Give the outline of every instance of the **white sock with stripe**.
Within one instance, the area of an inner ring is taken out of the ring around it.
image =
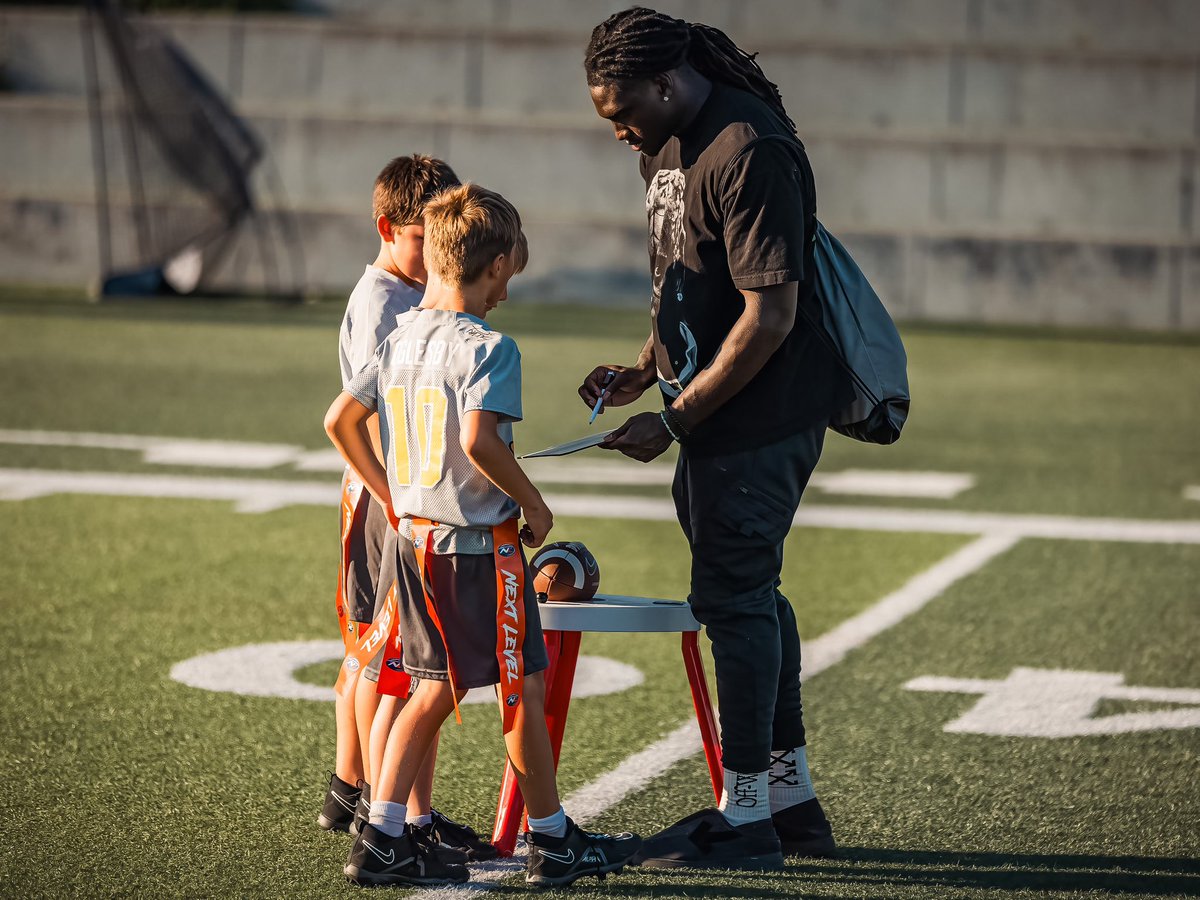
[[[405,829],[407,810],[405,804],[379,800],[372,800],[370,806],[369,824],[391,837],[397,837],[403,834]]]
[[[769,773],[769,804],[772,814],[780,810],[816,798],[808,767],[805,747],[801,746],[787,750],[771,750],[772,763]]]
[[[542,818],[528,817],[527,822],[531,831],[553,837],[560,838],[565,836],[567,828],[567,822],[564,809],[560,806],[558,811],[550,816]]]
[[[770,810],[768,787],[768,772],[750,773],[739,773],[724,768],[724,785],[718,808],[728,821],[736,826],[769,818]]]

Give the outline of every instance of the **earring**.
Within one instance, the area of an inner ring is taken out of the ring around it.
[[[666,95],[665,94],[662,98],[663,103],[664,102],[669,102],[670,97]]]

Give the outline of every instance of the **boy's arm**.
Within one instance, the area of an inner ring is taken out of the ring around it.
[[[500,437],[497,430],[498,416],[495,412],[471,410],[465,413],[460,434],[460,443],[468,458],[490,481],[516,501],[521,507],[526,523],[521,533],[521,539],[527,546],[538,547],[543,543],[553,524],[553,516],[537,489],[522,470],[511,449]]]
[[[377,412],[373,412],[367,421],[367,427],[371,443],[378,460],[384,465],[386,471],[386,459],[383,452],[380,433],[379,422],[379,416]]]
[[[385,469],[379,460],[373,447],[367,423],[374,413],[344,390],[332,403],[324,419],[325,430],[337,450],[385,511],[394,528],[398,524],[391,504],[390,490]]]

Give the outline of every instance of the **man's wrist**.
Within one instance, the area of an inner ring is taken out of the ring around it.
[[[683,443],[690,435],[690,431],[684,426],[677,413],[671,406],[666,406],[660,414],[660,418],[672,440],[678,443]]]
[[[682,438],[690,437],[692,429],[684,420],[684,419],[673,406],[669,405],[664,408],[664,415],[672,427],[672,431],[680,434]]]
[[[680,437],[675,433],[673,431],[664,411],[659,414],[662,423],[672,441],[677,443],[680,441]]]

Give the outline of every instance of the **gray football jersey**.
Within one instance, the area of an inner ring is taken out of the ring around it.
[[[349,297],[339,336],[339,359],[343,390],[374,356],[379,345],[396,327],[398,316],[417,306],[423,297],[423,291],[409,285],[400,278],[372,265],[368,265]]]
[[[419,516],[444,524],[434,532],[436,553],[492,553],[491,527],[515,516],[519,510],[517,503],[483,476],[461,448],[460,435],[464,414],[477,409],[498,414],[498,434],[507,445],[512,443],[512,423],[521,419],[520,355],[514,340],[489,328],[484,321],[468,314],[436,309],[416,309],[399,316],[396,329],[381,344],[375,356],[347,386],[347,391],[368,408],[379,411],[380,433],[385,452],[394,511],[398,517]],[[406,522],[403,533],[412,536]]]

